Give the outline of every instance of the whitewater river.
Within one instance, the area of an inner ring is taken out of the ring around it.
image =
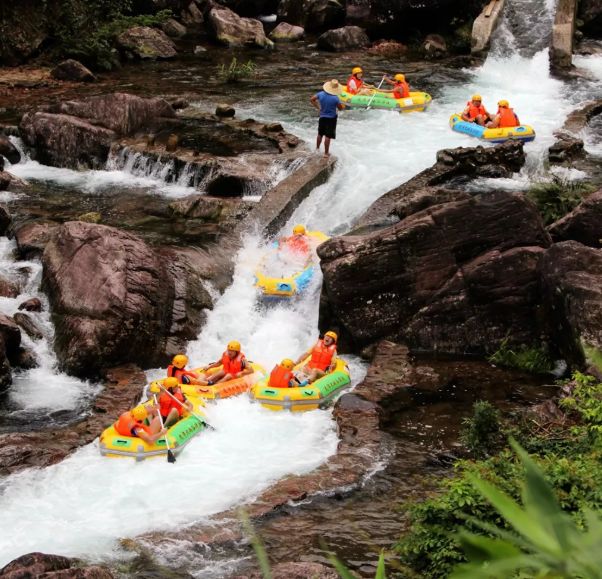
[[[30,550],[102,560],[123,556],[117,540],[157,529],[178,528],[252,499],[280,477],[312,471],[336,451],[337,438],[330,412],[314,412],[301,415],[268,412],[242,397],[221,402],[207,410],[216,430],[194,439],[173,466],[159,460],[136,464],[127,460],[109,460],[99,457],[96,441],[57,465],[39,470],[28,470],[0,480],[0,566]],[[549,76],[547,49],[531,54],[512,33],[511,20],[499,29],[494,51],[480,69],[462,72],[463,82],[456,84],[451,76],[432,83],[433,103],[427,114],[396,115],[385,111],[346,111],[341,115],[332,152],[337,158],[336,168],[329,182],[315,189],[296,211],[284,233],[297,221],[329,234],[344,233],[376,198],[433,164],[436,151],[445,147],[474,146],[475,142],[448,129],[448,116],[462,108],[472,93],[479,92],[492,112],[498,99],[507,98],[524,123],[535,125],[538,139],[525,147],[530,156],[526,167],[513,183],[521,189],[532,179],[542,179],[544,153],[567,114],[579,104],[601,93],[602,58],[582,57],[577,62],[592,73],[592,79],[566,84]],[[201,332],[186,352],[195,364],[218,358],[228,340],[239,339],[248,358],[270,367],[282,357],[295,357],[316,339],[320,278],[299,303],[259,311],[253,286],[254,269],[264,250],[263,241],[249,233],[238,257],[233,283],[218,300]],[[54,330],[47,316],[43,327],[48,337],[34,346],[42,367],[17,376],[10,394],[7,416],[33,412],[36,420],[52,417],[54,412],[78,412],[98,389],[98,385],[81,382],[54,371],[56,361],[49,345]],[[96,192],[100,196],[107,187],[149,187],[159,195],[178,197],[193,192],[187,187],[162,181],[160,170],[150,175],[134,174],[131,168],[81,172],[46,167],[31,160],[9,168],[16,175]],[[306,98],[291,101],[276,95],[255,104],[246,101],[237,104],[237,115],[284,123],[286,128],[313,146],[317,120]],[[3,238],[0,243],[0,267],[14,277],[25,264],[29,269],[25,295],[16,300],[0,300],[0,310],[11,315],[23,298],[39,294],[40,264],[11,261],[12,243]],[[224,572],[199,555],[194,562],[195,572],[207,577]],[[533,24],[547,30],[552,20],[548,2]],[[365,365],[351,356],[350,368],[356,384],[365,373]],[[149,378],[160,374],[160,369],[149,372]]]

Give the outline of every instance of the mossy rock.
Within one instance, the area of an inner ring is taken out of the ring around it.
[[[81,221],[95,224],[99,224],[102,220],[102,215],[98,212],[88,212],[77,216],[77,220]]]

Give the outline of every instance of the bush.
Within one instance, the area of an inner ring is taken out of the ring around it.
[[[544,346],[539,346],[528,347],[524,344],[517,349],[513,349],[509,347],[507,338],[501,342],[497,351],[492,354],[488,359],[492,364],[522,370],[533,373],[545,374],[551,372],[554,368],[554,362]]]
[[[596,189],[591,183],[580,181],[564,181],[554,176],[553,181],[547,182],[536,183],[528,190],[527,195],[537,206],[542,216],[545,225],[549,225],[569,213],[591,193]]]
[[[501,431],[500,416],[499,411],[490,403],[486,401],[479,401],[474,404],[472,417],[465,418],[462,422],[463,428],[460,434],[460,440],[467,448],[475,458],[484,458],[490,455],[499,448],[502,441]]]
[[[245,63],[239,63],[236,57],[233,57],[229,65],[222,64],[218,70],[218,78],[224,82],[231,83],[237,82],[242,79],[254,76],[256,73],[256,65],[251,59]]]

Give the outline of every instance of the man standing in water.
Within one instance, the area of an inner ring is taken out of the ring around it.
[[[324,137],[324,156],[329,157],[330,140],[336,138],[337,110],[342,110],[345,108],[338,96],[342,89],[337,79],[334,79],[323,84],[323,90],[314,95],[310,99],[311,104],[319,111],[318,135],[315,147],[319,150]]]

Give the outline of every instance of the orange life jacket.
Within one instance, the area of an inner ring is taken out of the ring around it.
[[[468,116],[472,122],[478,115],[486,116],[487,112],[485,108],[482,104],[476,107],[471,100],[467,103],[468,109]]]
[[[314,368],[325,371],[331,363],[336,352],[336,343],[329,346],[325,345],[323,340],[320,338],[314,347],[311,354],[311,358],[308,364],[309,368]]]
[[[393,95],[395,99],[406,98],[410,96],[410,91],[409,84],[406,82],[397,81],[394,86]]]
[[[142,422],[136,421],[132,415],[131,411],[127,411],[120,416],[114,425],[115,429],[120,435],[132,437],[137,435],[134,429],[138,430],[141,429],[148,434],[152,434],[150,428]]]
[[[185,377],[197,378],[198,377],[196,373],[188,371],[184,369],[180,369],[170,364],[167,368],[167,377],[176,377],[181,384],[182,378]]]
[[[355,75],[351,75],[347,82],[346,91],[350,94],[357,94],[361,89],[363,85],[363,80],[359,79]]]
[[[234,375],[242,371],[245,366],[245,356],[240,351],[234,359],[231,359],[228,355],[227,351],[225,351],[222,356],[221,362],[223,369],[225,373]]]
[[[512,109],[507,107],[502,107],[498,109],[498,114],[500,118],[498,126],[499,128],[508,127],[515,127],[520,125],[519,119]]]
[[[304,254],[309,252],[310,246],[305,236],[297,235],[293,235],[293,236],[286,238],[286,245],[290,250],[295,252]]]
[[[167,417],[171,411],[172,408],[175,408],[178,412],[179,416],[182,416],[184,410],[183,406],[179,404],[174,400],[166,393],[162,392],[159,398],[160,412],[162,417]],[[183,404],[186,402],[186,398],[181,391],[176,393],[170,392],[173,396]]]
[[[290,386],[290,382],[294,375],[292,371],[280,365],[276,365],[272,371],[270,375],[269,382],[269,386],[275,388],[287,388]]]

